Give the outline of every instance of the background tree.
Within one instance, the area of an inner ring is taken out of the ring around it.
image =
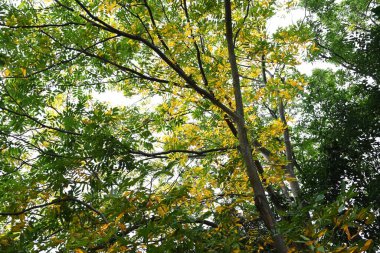
[[[319,57],[323,58],[340,65],[349,70],[366,77],[371,77],[375,82],[379,83],[379,74],[380,64],[377,56],[380,49],[379,36],[379,28],[380,18],[378,1],[360,0],[362,1],[310,1],[308,0],[303,3],[307,10],[316,16],[309,18],[309,23],[316,34],[315,40],[320,50]]]
[[[377,214],[376,222],[366,228],[363,236],[378,241],[379,230],[380,226],[378,212],[379,203],[376,197],[380,190],[377,185],[379,181],[379,133],[380,133],[378,104],[380,100],[379,81],[380,68],[378,55],[380,54],[378,3],[374,1],[304,1],[304,5],[311,14],[308,22],[316,34],[315,41],[319,48],[314,55],[314,59],[323,59],[339,66],[340,70],[315,70],[308,80],[310,84],[302,101],[302,119],[299,126],[300,145],[297,149],[297,155],[300,165],[300,175],[305,194],[319,194],[323,192],[327,203],[332,202],[343,195],[347,194],[349,188],[353,189],[354,193],[351,202],[345,207],[359,206],[371,209]],[[337,241],[341,244],[341,238],[337,237]]]

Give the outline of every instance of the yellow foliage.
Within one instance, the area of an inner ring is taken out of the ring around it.
[[[365,251],[373,244],[373,240],[372,239],[368,239],[370,240],[367,240],[361,249],[361,252]]]
[[[24,222],[18,222],[20,223],[16,223],[16,225],[11,228],[11,231],[14,232],[19,232],[24,228],[26,223]]]
[[[317,238],[319,238],[323,236],[328,230],[329,229],[324,229],[322,230],[317,234]]]
[[[101,232],[103,232],[108,229],[108,228],[110,225],[110,223],[108,223],[103,225],[102,225],[100,229]]]
[[[53,236],[50,240],[54,243],[53,244],[57,245],[65,241],[61,239],[56,238],[58,237]]]
[[[25,77],[26,76],[26,72],[27,72],[26,68],[21,68],[22,75]]]
[[[217,213],[220,213],[226,208],[222,206],[217,206],[219,207],[215,207],[217,208],[215,209]]]
[[[347,224],[345,224],[342,229],[344,229],[342,230],[346,233],[347,237],[348,240],[352,240],[350,239],[352,238]]]
[[[349,253],[353,253],[357,252],[358,246],[353,246],[355,247],[348,248],[347,251]]]
[[[7,77],[11,75],[11,71],[9,69],[5,69],[4,72],[3,72],[5,77]]]
[[[117,217],[116,216],[115,223],[118,223],[123,216],[124,216],[125,212],[120,213]]]
[[[125,197],[127,197],[133,192],[129,191],[125,191],[125,193],[124,191],[122,195]]]
[[[108,1],[104,4],[106,5],[102,8],[105,9],[107,13],[111,13],[115,11],[116,10],[118,6],[117,7],[117,2],[115,1]]]
[[[158,207],[157,211],[160,216],[163,217],[164,217],[169,210],[169,208],[165,205],[160,205],[162,206]]]

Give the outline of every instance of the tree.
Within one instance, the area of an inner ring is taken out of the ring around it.
[[[333,202],[352,189],[353,193],[349,206],[359,207],[376,210],[379,204],[377,198],[379,191],[376,183],[379,179],[379,154],[377,138],[380,131],[379,120],[379,111],[375,105],[379,99],[379,92],[377,88],[371,89],[365,88],[359,80],[343,70],[335,72],[327,70],[315,70],[311,77],[308,94],[304,96],[303,111],[304,116],[298,127],[302,128],[302,134],[301,141],[296,142],[300,144],[295,150],[300,163],[300,179],[303,183],[305,194],[311,195],[323,193],[327,204]],[[378,220],[363,231],[363,235],[375,241],[378,235],[379,224]]]
[[[322,250],[329,244],[320,245],[320,228],[316,226],[308,241],[296,241],[304,234],[303,225],[313,226],[313,222],[306,220],[311,212],[303,199],[294,168],[296,164],[288,125],[290,109],[306,83],[305,79],[295,68],[306,51],[315,49],[309,30],[302,24],[278,30],[274,35],[266,32],[266,23],[280,8],[289,8],[292,4],[282,6],[272,1],[166,1],[56,0],[51,2],[25,1],[14,4],[4,2],[0,8],[3,22],[0,29],[2,74],[1,98],[1,193],[1,248],[4,252],[54,250],[84,252],[106,251],[113,252],[199,252],[224,250],[228,252],[276,250],[280,252],[308,248]],[[114,107],[94,101],[90,95],[95,91],[100,92],[108,89],[118,89],[128,97],[138,96],[141,102],[131,106]],[[372,242],[361,240],[349,244],[362,250],[369,248]],[[153,96],[163,101],[155,108],[150,105]],[[360,219],[369,220],[370,214],[365,211]],[[342,221],[342,227],[357,213],[350,213],[350,218]],[[302,208],[302,212],[292,216],[293,211]],[[339,210],[334,206],[327,210]]]
[[[378,56],[380,52],[378,33],[379,25],[378,12],[378,3],[374,1],[304,1],[304,5],[311,14],[309,18],[309,24],[315,33],[315,40],[320,49],[314,54],[314,58],[326,60],[335,64],[341,68],[337,71],[327,70],[315,70],[308,80],[309,84],[307,92],[303,97],[302,108],[303,117],[298,127],[300,140],[295,141],[300,144],[296,149],[300,167],[300,179],[303,183],[305,194],[319,194],[324,191],[325,203],[333,202],[348,192],[350,187],[354,192],[350,205],[363,207],[374,210],[377,215],[376,222],[366,228],[362,235],[377,241],[379,232],[378,204],[377,197],[379,190],[378,186],[379,178],[379,146],[378,139],[380,131],[377,104],[380,98],[379,83],[380,66],[378,60]]]
[[[379,7],[379,2],[366,0],[354,1],[308,1],[303,2],[306,9],[311,12],[314,16],[309,18],[309,23],[316,35],[315,40],[320,50],[319,57],[340,65],[358,74],[368,77],[379,83],[380,69],[380,64],[378,54],[380,50],[379,41],[379,26],[380,22]]]

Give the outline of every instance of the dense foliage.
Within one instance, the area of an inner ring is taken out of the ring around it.
[[[353,206],[371,208],[376,214],[376,221],[365,229],[365,234],[378,242],[380,231],[379,206],[380,154],[379,134],[380,130],[379,106],[380,96],[379,82],[380,70],[379,58],[380,50],[379,32],[380,16],[380,6],[374,1],[342,1],[331,3],[331,1],[304,1],[304,5],[311,13],[309,22],[316,35],[314,39],[319,46],[320,51],[314,58],[326,59],[340,67],[340,70],[316,70],[308,79],[309,83],[308,91],[303,97],[301,110],[303,118],[299,123],[298,139],[299,147],[298,157],[301,168],[299,176],[304,183],[304,193],[317,194],[323,192],[326,197],[326,202],[335,201],[338,196],[345,193],[349,188],[354,192],[349,206]]]
[[[305,1],[302,6],[312,15],[301,22],[269,32],[267,27],[277,14],[301,7],[294,1],[261,0],[257,1],[123,0],[56,0],[50,1],[23,0],[0,2],[0,122],[0,252],[316,252],[376,252],[379,231],[379,132],[379,60],[378,9],[376,1]],[[297,68],[303,61],[315,61],[321,57],[343,67],[339,71],[317,70],[310,76],[302,75]],[[120,91],[132,102],[121,106],[100,102],[93,96],[108,90]],[[349,22],[351,29],[343,29]]]

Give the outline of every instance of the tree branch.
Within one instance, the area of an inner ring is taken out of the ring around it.
[[[162,156],[164,155],[174,153],[179,153],[192,154],[198,156],[203,156],[207,154],[208,153],[217,152],[228,151],[226,150],[236,149],[236,147],[227,147],[223,148],[218,148],[206,150],[199,151],[187,150],[170,150],[159,152],[152,153],[148,153],[143,151],[134,150],[130,150],[129,153],[134,154],[141,155],[149,157],[156,157],[163,158],[167,158],[167,156]]]
[[[38,205],[23,209],[23,210],[15,212],[0,212],[0,216],[17,216],[31,211],[35,209],[37,209],[56,204],[66,202],[76,202],[84,206],[88,209],[94,212],[100,216],[105,223],[109,223],[109,222],[105,216],[99,211],[90,205],[76,198],[72,197],[66,197],[62,198],[58,198],[50,202]]]
[[[41,122],[37,119],[33,117],[28,114],[18,112],[4,107],[0,105],[0,109],[16,115],[19,116],[25,117],[31,120],[41,126],[41,127],[57,131],[62,133],[74,135],[79,136],[82,134],[55,127],[47,125]]]
[[[203,67],[203,63],[201,58],[201,54],[197,43],[196,43],[194,35],[192,30],[190,27],[191,31],[191,37],[192,37],[194,41],[193,44],[196,50],[198,65],[199,69],[201,73],[202,79],[205,86],[208,87],[208,81]],[[187,6],[186,0],[183,0],[183,6],[187,22],[190,26],[190,19],[188,11]]]
[[[18,29],[22,28],[23,29],[35,29],[53,27],[63,27],[73,25],[84,26],[87,24],[74,22],[69,22],[61,24],[50,24],[32,25],[25,25],[15,26],[7,25],[4,23],[0,22],[0,26],[1,26],[13,29]]]
[[[152,23],[154,29],[161,43],[164,47],[165,49],[169,51],[169,48],[163,39],[163,38],[160,33],[157,26],[154,18],[153,13],[151,9],[146,0],[144,0],[144,4],[148,11],[150,19]]]

